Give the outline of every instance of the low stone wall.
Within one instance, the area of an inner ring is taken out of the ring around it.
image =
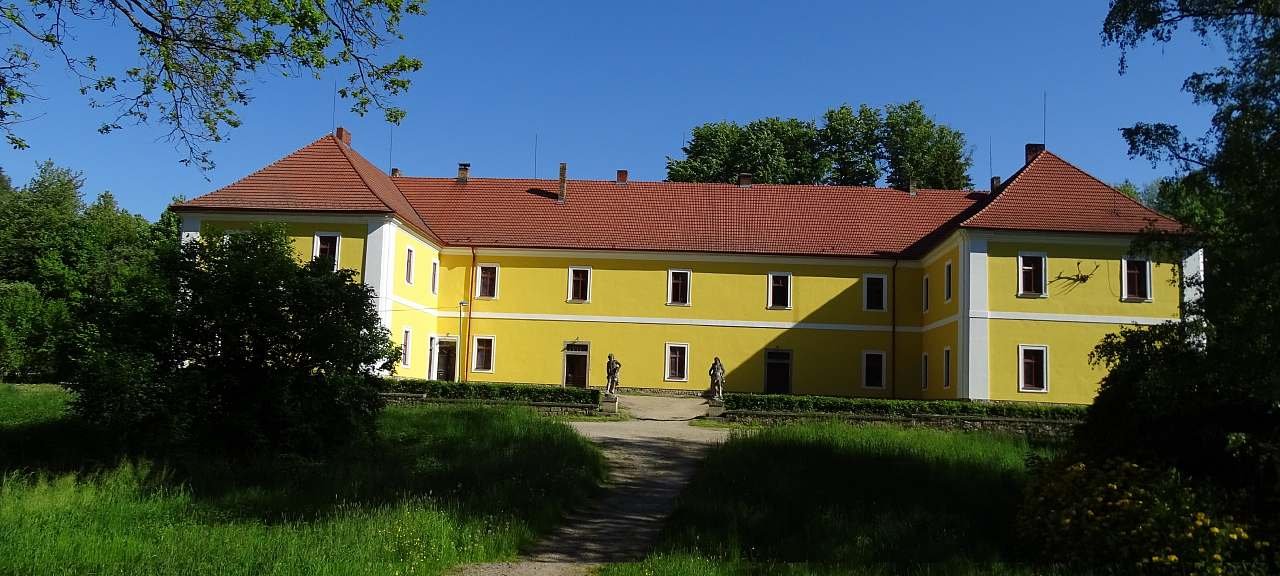
[[[592,404],[556,403],[546,402],[526,402],[503,400],[463,399],[434,398],[419,394],[399,393],[382,393],[381,395],[388,404],[411,405],[415,404],[436,405],[507,406],[521,406],[528,407],[545,414],[597,415],[602,413],[599,406]]]
[[[805,420],[838,420],[852,423],[881,424],[914,427],[923,427],[947,430],[977,430],[1020,434],[1034,440],[1057,441],[1067,440],[1080,422],[1072,420],[1060,420],[921,414],[903,417],[841,413],[795,412],[773,412],[730,410],[717,416],[728,421],[766,424]]]

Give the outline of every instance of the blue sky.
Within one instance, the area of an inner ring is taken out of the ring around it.
[[[816,119],[829,107],[844,103],[877,105],[919,99],[935,118],[964,132],[973,150],[973,182],[983,188],[992,173],[1006,177],[1022,164],[1024,143],[1042,139],[1042,96],[1047,90],[1047,147],[1109,183],[1129,178],[1141,184],[1169,171],[1128,157],[1118,129],[1138,121],[1173,121],[1194,135],[1206,128],[1209,112],[1179,90],[1187,74],[1225,61],[1220,48],[1202,45],[1189,35],[1170,46],[1146,46],[1131,56],[1129,73],[1118,75],[1118,49],[1101,45],[1100,33],[1106,2],[893,2],[526,2],[434,0],[425,16],[407,23],[406,40],[387,49],[420,57],[426,62],[410,93],[398,101],[410,114],[394,131],[376,114],[357,118],[339,101],[336,122],[351,129],[355,148],[383,169],[393,164],[411,175],[452,175],[458,161],[471,161],[473,176],[526,177],[534,174],[533,145],[538,136],[538,176],[554,176],[558,162],[568,162],[571,178],[612,178],[615,168],[629,168],[633,179],[664,179],[666,156],[678,156],[692,125],[723,119],[745,121],[770,115]],[[27,105],[21,132],[32,146],[28,151],[0,150],[0,164],[17,184],[28,181],[37,162],[47,158],[84,172],[88,197],[109,189],[127,209],[154,219],[173,195],[193,197],[227,184],[331,131],[334,122],[332,76],[319,80],[261,75],[251,85],[255,101],[241,113],[244,125],[212,149],[217,168],[208,174],[183,165],[163,126],[132,126],[104,137],[95,131],[109,112],[89,109],[57,62],[49,58],[36,77],[43,99]],[[136,58],[132,39],[115,30],[81,29],[79,46],[91,47],[104,61],[127,64]]]

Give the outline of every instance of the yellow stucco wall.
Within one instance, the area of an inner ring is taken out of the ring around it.
[[[337,223],[318,220],[314,222],[302,222],[292,221],[284,223],[287,233],[293,242],[295,250],[301,259],[309,259],[314,252],[315,234],[320,233],[337,233],[341,235],[338,253],[338,264],[340,268],[355,270],[357,274],[356,279],[361,280],[365,267],[365,245],[367,233],[367,225],[362,223]],[[201,225],[201,233],[208,234],[216,231],[243,230],[263,220],[231,220],[202,220]]]
[[[1180,291],[1177,281],[1177,267],[1170,263],[1152,262],[1152,302],[1126,302],[1121,300],[1121,258],[1129,253],[1127,245],[1102,245],[990,242],[988,246],[989,292],[989,309],[997,311],[1055,313],[1176,318],[1179,313]],[[1047,254],[1046,272],[1048,295],[1043,298],[1018,298],[1018,252],[1039,252]],[[1071,277],[1086,277],[1082,283]]]
[[[915,371],[910,380],[914,383],[914,390],[917,397],[928,399],[953,399],[958,397],[959,384],[958,359],[959,350],[958,341],[958,322],[949,322],[921,334],[921,352],[929,355],[927,389],[921,390],[920,386],[921,372],[920,352],[915,355],[913,364]],[[950,369],[950,385],[945,387],[944,360],[944,351],[947,347],[951,350]]]
[[[405,329],[410,331],[410,344],[407,348],[408,365],[401,363],[396,366],[396,376],[411,378],[430,378],[430,337],[438,332],[438,295],[431,289],[432,262],[438,262],[439,253],[436,248],[402,226],[397,227],[393,236],[391,290],[394,297],[390,305],[392,310],[390,327],[393,340],[403,346]],[[411,248],[413,252],[413,266],[412,277],[407,273],[409,264],[408,252]],[[442,268],[437,288],[446,284]]]
[[[949,248],[938,251],[938,255],[920,270],[921,275],[927,275],[929,279],[929,310],[923,313],[923,324],[928,324],[942,320],[957,314],[959,307],[960,278],[959,273],[959,243],[952,243]],[[948,263],[951,270],[952,296],[949,300],[945,298],[945,282],[947,274]],[[923,308],[923,293],[917,300],[917,308]],[[923,291],[923,278],[915,282]]]
[[[1088,356],[1094,346],[1107,334],[1119,330],[1119,325],[1011,320],[990,320],[990,394],[992,400],[1009,400],[1062,403],[1091,403],[1096,395],[1100,380],[1105,374],[1104,369],[1089,365]],[[1021,345],[1043,345],[1048,347],[1048,392],[1020,392],[1018,387],[1020,364],[1017,347]]]

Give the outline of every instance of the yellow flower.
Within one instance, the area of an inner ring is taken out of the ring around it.
[[[1211,533],[1216,534],[1220,533],[1220,529],[1217,527],[1211,527],[1210,530]]]
[[[1223,561],[1223,559],[1221,555],[1215,553],[1212,557],[1214,560],[1219,562]]]
[[[1166,559],[1170,562],[1175,562],[1179,561],[1177,556],[1173,554],[1169,554]]]

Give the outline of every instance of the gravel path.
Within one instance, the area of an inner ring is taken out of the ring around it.
[[[633,420],[618,422],[572,422],[573,427],[602,448],[611,466],[610,479],[605,491],[584,508],[571,514],[562,526],[531,549],[519,562],[466,565],[453,574],[461,576],[558,576],[587,574],[592,567],[603,564],[639,560],[650,550],[679,493],[688,480],[707,447],[726,439],[728,431],[689,426],[688,421],[705,413],[707,407],[702,399],[649,396],[621,396],[620,405],[631,413]]]

